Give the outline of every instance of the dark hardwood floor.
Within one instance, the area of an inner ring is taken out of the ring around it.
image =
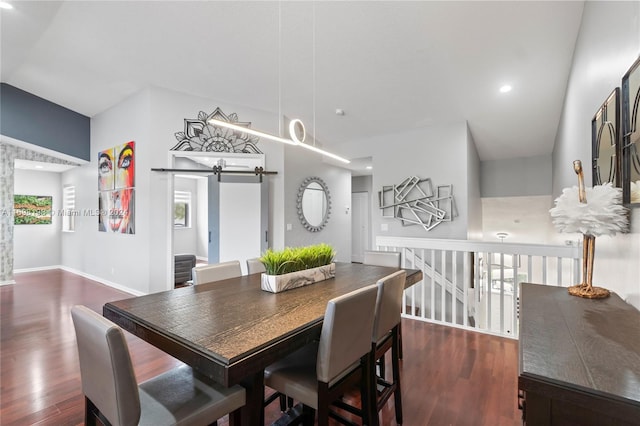
[[[17,284],[0,287],[1,302],[0,311],[0,424],[4,426],[15,425],[83,425],[83,401],[74,331],[70,315],[70,306],[83,304],[100,313],[105,302],[128,298],[128,294],[65,271],[53,270],[15,275]],[[517,382],[517,341],[411,320],[403,320],[404,358],[401,365],[404,425],[521,425],[521,414],[517,408],[516,396]],[[126,333],[137,378],[140,382],[180,363],[176,360],[137,338]],[[380,416],[382,425],[396,425],[392,397]],[[265,416],[268,425],[279,416],[278,403],[268,406]]]

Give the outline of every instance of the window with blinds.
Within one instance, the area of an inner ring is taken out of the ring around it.
[[[75,217],[77,214],[75,203],[75,186],[64,186],[63,189],[62,222],[62,230],[65,232],[74,232],[75,228]]]
[[[174,228],[191,228],[190,212],[191,214],[191,192],[183,191],[174,191]]]

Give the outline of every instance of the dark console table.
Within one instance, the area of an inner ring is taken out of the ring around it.
[[[640,425],[640,312],[613,293],[608,299],[593,300],[570,296],[565,288],[523,283],[521,287],[521,297],[519,351],[519,397],[526,426],[547,425]]]

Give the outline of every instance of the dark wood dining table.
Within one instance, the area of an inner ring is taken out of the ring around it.
[[[227,386],[240,384],[246,388],[247,401],[241,415],[243,425],[262,425],[264,421],[262,406],[264,398],[263,371],[265,367],[319,337],[326,305],[330,299],[369,285],[398,270],[397,268],[347,263],[336,263],[336,277],[321,282],[275,294],[260,289],[261,274],[255,274],[126,299],[104,304],[103,315],[126,330],[185,363],[215,382]],[[406,288],[421,281],[423,273],[419,270],[407,270]]]

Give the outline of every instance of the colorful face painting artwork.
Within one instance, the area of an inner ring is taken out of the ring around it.
[[[100,232],[109,232],[108,224],[108,220],[109,202],[111,191],[102,191],[98,193],[98,227]]]
[[[125,144],[114,147],[114,159],[116,164],[115,169],[115,189],[128,188],[134,187],[135,167],[134,168],[135,163],[134,148],[135,142],[131,141]]]
[[[99,192],[99,231],[112,233],[135,234],[135,191],[132,187],[127,189]]]
[[[98,227],[100,232],[134,234],[135,230],[135,197],[134,180],[135,174],[134,149],[135,143],[131,141],[99,153],[99,189],[98,200],[99,208]]]
[[[98,153],[98,190],[103,191],[114,190],[114,150],[115,149],[111,148]]]
[[[128,189],[117,190],[111,193],[111,208],[109,212],[109,223],[110,231],[116,233],[135,234],[134,222],[134,188],[126,188]]]

